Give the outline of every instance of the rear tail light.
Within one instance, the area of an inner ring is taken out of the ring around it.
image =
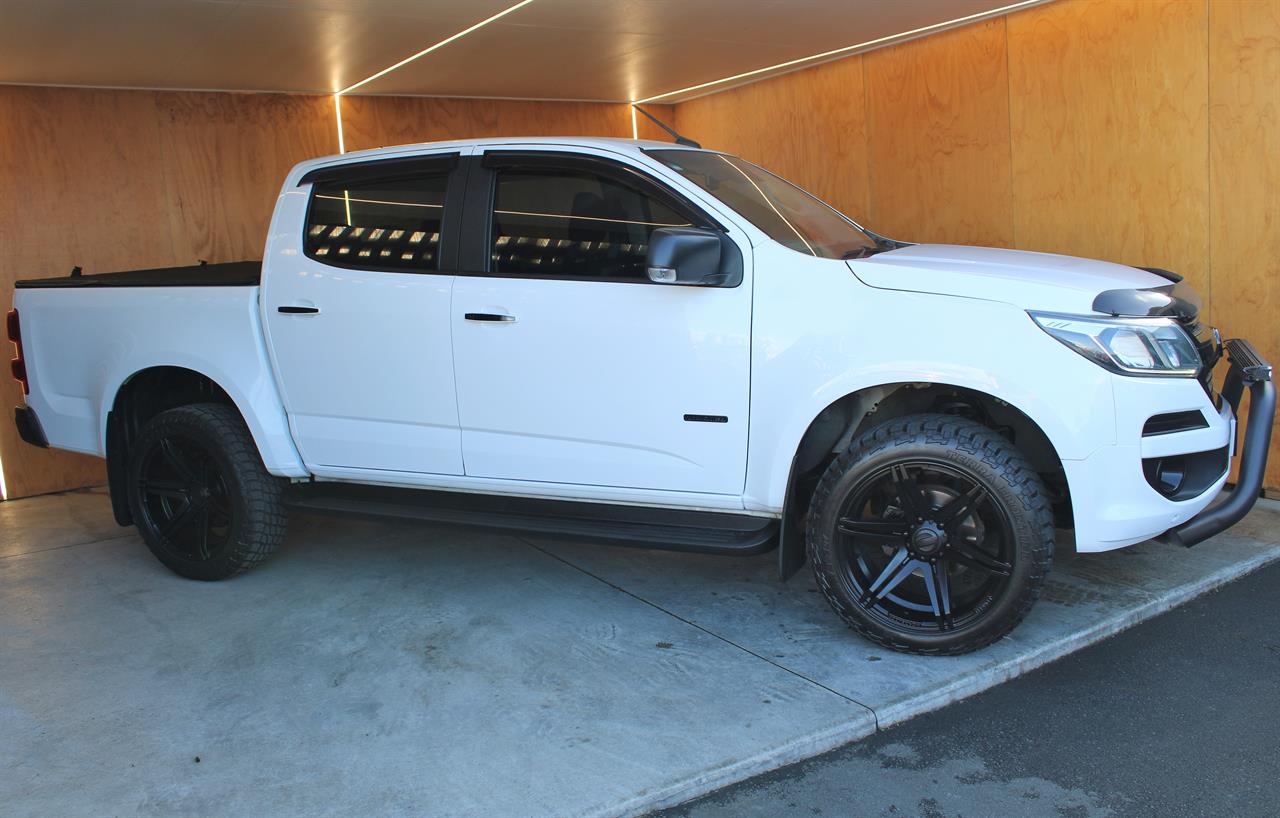
[[[9,364],[13,377],[22,385],[24,396],[30,392],[21,338],[19,315],[17,309],[8,311],[6,321],[8,338],[14,344],[16,355]]]

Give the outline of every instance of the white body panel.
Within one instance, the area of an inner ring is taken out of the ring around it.
[[[452,330],[462,444],[466,476],[741,497],[745,472],[749,413],[751,306],[750,246],[743,233],[733,230],[746,261],[743,282],[735,288],[656,286],[650,284],[489,276],[459,276],[454,286]],[[467,321],[465,313],[497,313],[513,320],[497,322]],[[722,416],[726,423],[686,420],[685,415]]]
[[[968,387],[1006,401],[1039,425],[1061,458],[1071,493],[1078,549],[1095,552],[1143,540],[1195,515],[1211,501],[1222,482],[1192,501],[1170,502],[1146,484],[1140,459],[1230,446],[1235,423],[1229,409],[1218,412],[1195,380],[1115,376],[1065,347],[1035,326],[1026,309],[1086,314],[1102,289],[1159,286],[1161,278],[1133,268],[1053,255],[959,247],[915,246],[848,263],[815,258],[783,248],[705,192],[639,151],[670,144],[598,139],[520,139],[399,147],[302,163],[287,178],[267,245],[262,304],[256,288],[18,290],[34,407],[53,446],[102,455],[105,415],[120,384],[139,369],[159,365],[183,366],[209,375],[231,395],[248,422],[270,471],[283,475],[633,504],[782,513],[792,459],[804,432],[823,409],[852,392],[886,384],[929,383]],[[296,183],[309,170],[336,164],[446,150],[469,153],[496,144],[609,155],[660,179],[728,225],[745,256],[745,282],[731,289],[512,278],[361,272],[330,267],[305,259],[300,247],[307,192]],[[1143,439],[1142,424],[1153,414],[1199,408],[1210,424],[1204,429]],[[463,312],[510,313],[514,323],[476,323],[463,320]],[[277,316],[281,304],[320,306],[316,316]],[[686,423],[683,414],[725,415],[726,424]]]
[[[308,201],[308,188],[285,188],[279,199],[267,247],[261,317],[296,444],[310,471],[320,475],[342,468],[365,468],[408,473],[462,474],[462,464],[449,325],[453,276],[356,270],[323,264],[302,254],[303,225]],[[317,314],[280,314],[279,306],[315,307]]]
[[[15,292],[15,306],[22,316],[23,341],[31,387],[27,402],[36,412],[51,446],[105,457],[106,419],[121,386],[138,371],[159,366],[183,367],[208,376],[230,396],[246,420],[269,471],[285,476],[303,476],[308,474],[294,446],[266,352],[258,318],[258,287],[132,287],[128,288],[20,289]]]

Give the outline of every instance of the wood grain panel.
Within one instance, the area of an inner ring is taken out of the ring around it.
[[[1005,20],[999,18],[864,55],[867,89],[869,174],[871,181],[872,219],[877,229],[890,236],[914,241],[1007,247],[1013,245],[1013,223]]]
[[[631,137],[631,120],[628,105],[616,104],[409,97],[379,97],[354,95],[343,97],[342,106],[346,149],[350,151],[420,142],[499,136],[598,136]]]
[[[338,152],[332,96],[163,92],[154,94],[174,251],[185,264],[202,258],[212,263],[262,258],[267,231],[281,183],[290,168],[299,161]]]
[[[1209,7],[1210,236],[1213,277],[1214,318],[1228,335],[1249,338],[1269,361],[1280,364],[1280,3],[1275,0],[1215,0]],[[1280,429],[1273,428],[1273,447],[1268,461],[1267,486],[1280,487]]]
[[[1007,16],[1015,237],[1018,247],[1166,268],[1179,272],[1210,297],[1208,224],[1207,19],[1205,4],[1180,0],[1062,0]]]
[[[12,283],[15,279],[66,274],[77,263],[89,271],[168,265],[177,262],[168,225],[168,206],[165,189],[153,95],[149,93],[38,88],[0,87],[0,190],[0,294],[6,311],[12,302]],[[20,441],[10,419],[11,408],[21,402],[19,386],[6,375],[0,379],[0,404],[5,412],[0,424],[0,457],[10,498],[100,483],[105,479],[101,460],[52,450],[39,450]],[[3,358],[7,361],[12,347],[5,341]]]
[[[874,219],[868,219],[870,200],[867,173],[867,141],[862,57],[856,56],[675,105],[676,130],[707,147],[739,155],[795,182],[855,219],[866,220],[874,227]]]

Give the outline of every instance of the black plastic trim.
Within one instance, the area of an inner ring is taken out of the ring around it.
[[[127,483],[127,448],[129,433],[116,410],[108,411],[106,427],[106,469],[109,493],[114,520],[121,526],[129,526],[133,524],[132,512],[129,502]]]
[[[747,556],[762,553],[777,545],[778,520],[741,514],[515,497],[337,483],[320,482],[292,485],[286,492],[286,503],[293,508],[325,512],[399,518],[517,532],[528,535],[569,538],[675,551]]]
[[[242,261],[214,264],[207,264],[82,275],[74,275],[60,278],[20,280],[14,284],[17,289],[55,288],[137,287],[195,287],[256,286],[260,283],[262,266],[261,261]]]
[[[1152,267],[1138,267],[1135,269],[1140,269],[1144,271],[1152,273],[1172,282],[1177,283],[1183,281],[1183,276],[1177,273],[1162,268]]]
[[[28,444],[42,448],[48,448],[48,442],[42,427],[34,410],[27,406],[15,407],[14,414],[15,424],[22,440]]]
[[[451,170],[457,166],[461,155],[456,152],[421,154],[355,163],[343,163],[314,169],[303,175],[298,183],[299,187],[307,184],[337,182],[366,183],[372,181],[411,177],[415,175],[436,175],[442,170]]]
[[[1144,458],[1142,463],[1144,476],[1154,490],[1173,501],[1185,501],[1201,496],[1226,473],[1229,465],[1229,445],[1218,449],[1160,457]],[[1173,468],[1179,476],[1178,486],[1171,488],[1162,487],[1159,474],[1166,468]]]
[[[1158,539],[1170,543],[1190,547],[1223,531],[1241,520],[1250,510],[1260,495],[1270,444],[1276,406],[1276,397],[1271,368],[1249,343],[1242,339],[1232,339],[1224,345],[1231,365],[1221,394],[1236,412],[1245,387],[1251,392],[1246,433],[1242,446],[1237,483],[1221,502],[1211,506],[1192,519],[1163,533]]]
[[[1145,422],[1141,436],[1148,437],[1207,428],[1209,424],[1201,411],[1197,410],[1184,411],[1158,414],[1152,416]]]
[[[1197,318],[1201,304],[1199,295],[1186,283],[1175,283],[1156,287],[1139,289],[1117,289],[1101,292],[1095,298],[1092,304],[1093,311],[1119,317],[1172,317],[1185,322],[1192,322]]]

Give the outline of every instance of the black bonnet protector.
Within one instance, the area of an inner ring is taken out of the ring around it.
[[[1172,317],[1183,323],[1195,322],[1201,305],[1201,299],[1195,290],[1183,282],[1178,282],[1155,287],[1139,289],[1119,289],[1103,291],[1093,300],[1092,307],[1094,311],[1118,317]]]

